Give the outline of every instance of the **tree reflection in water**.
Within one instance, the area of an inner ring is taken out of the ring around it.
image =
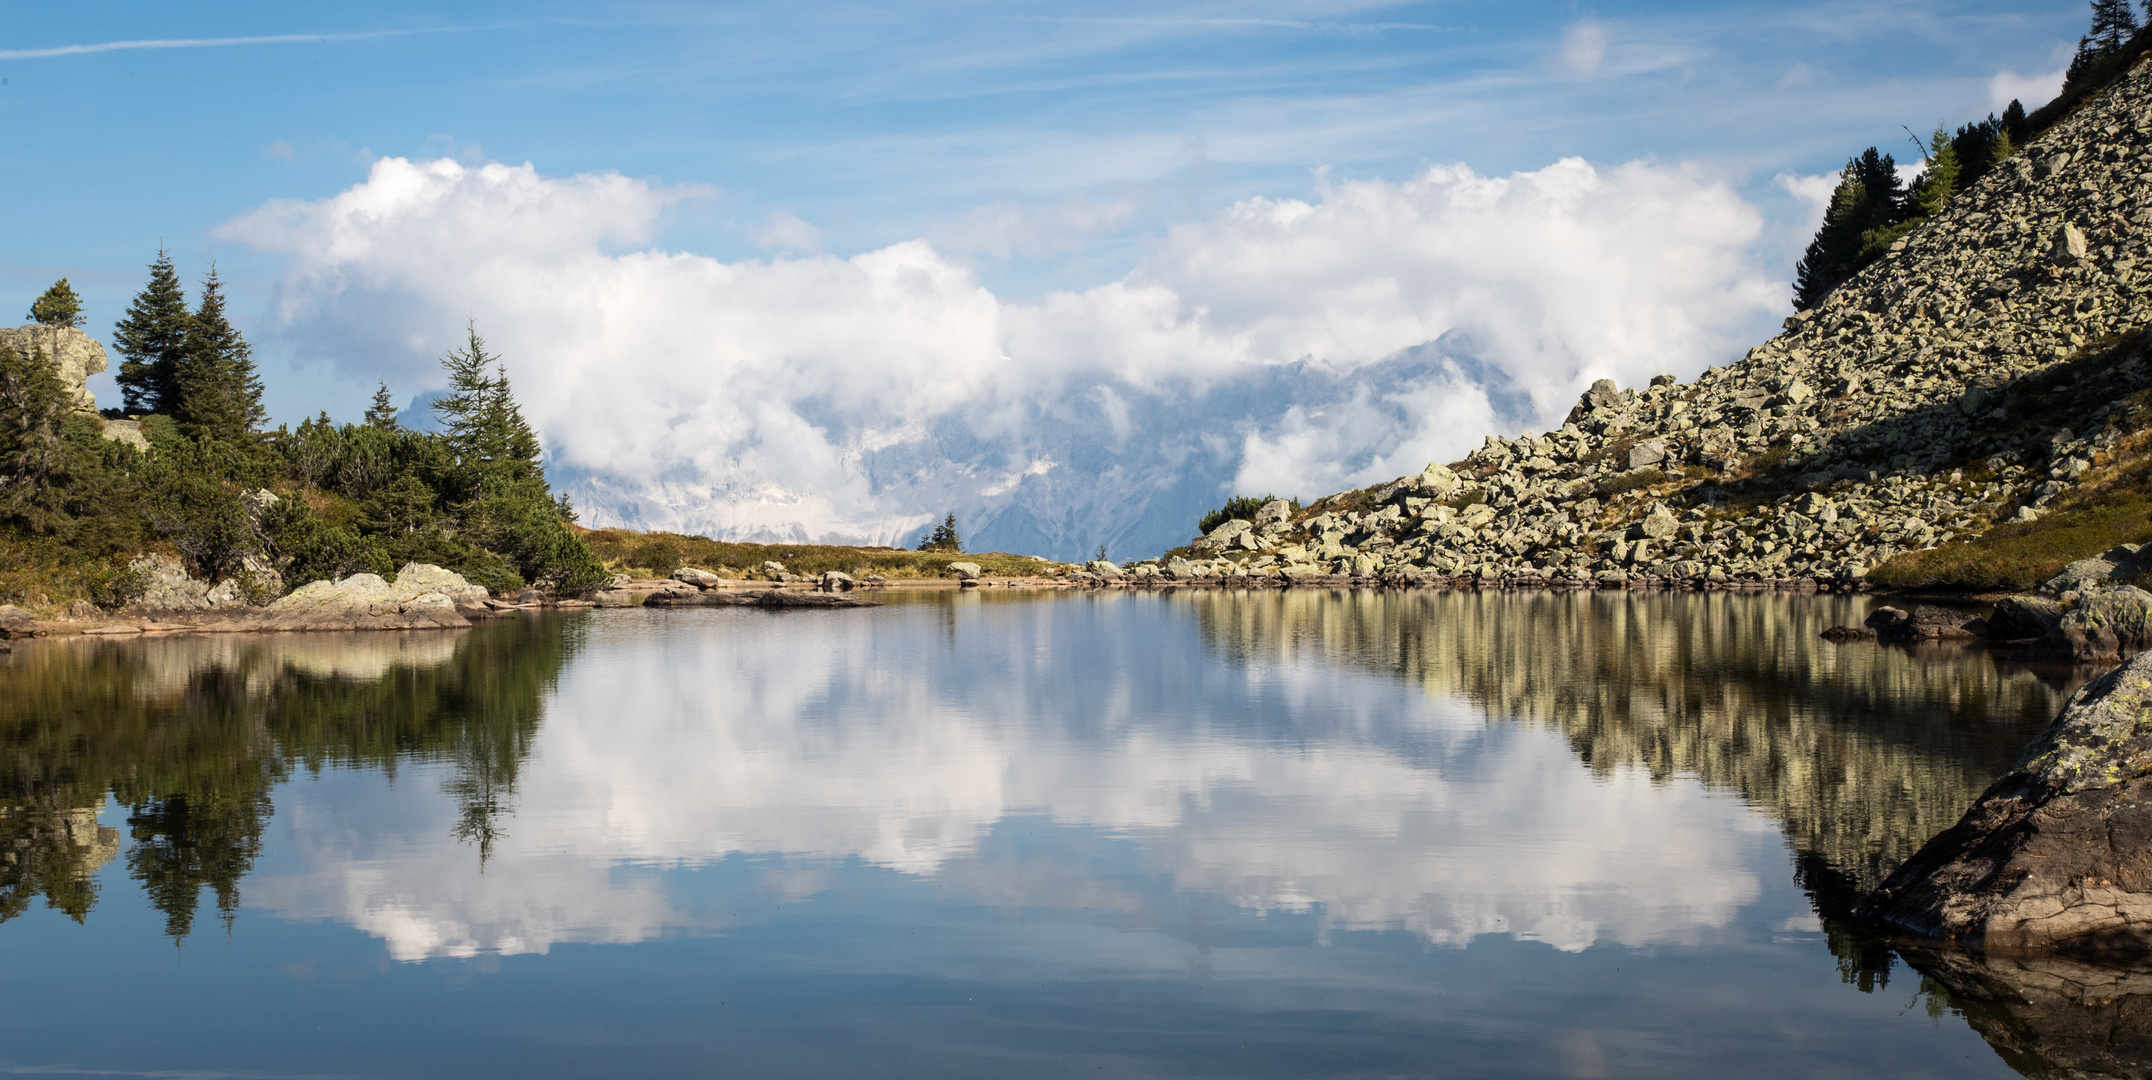
[[[511,808],[518,768],[527,758],[545,695],[583,639],[580,622],[532,617],[486,624],[470,631],[194,637],[125,641],[82,639],[38,642],[0,663],[0,922],[23,913],[36,896],[81,921],[96,902],[93,873],[119,853],[117,831],[95,823],[108,795],[129,808],[127,865],[177,940],[190,933],[204,887],[227,924],[238,911],[241,881],[258,856],[276,785],[298,770],[367,766],[393,775],[403,762],[448,762],[455,770],[446,787],[460,808],[456,834],[487,857]]]

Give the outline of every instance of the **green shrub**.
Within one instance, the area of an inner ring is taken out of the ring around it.
[[[1236,496],[1231,498],[1221,507],[1204,514],[1199,520],[1198,531],[1205,536],[1230,520],[1241,520],[1254,521],[1257,513],[1266,504],[1276,499],[1274,495],[1266,494],[1262,496]],[[1295,498],[1289,503],[1296,514],[1301,508],[1299,501]]]

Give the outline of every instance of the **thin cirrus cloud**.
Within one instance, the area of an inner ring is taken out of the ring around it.
[[[295,34],[230,37],[123,40],[28,49],[0,50],[0,60],[31,60],[122,51],[186,49],[289,44],[312,44],[396,37],[418,34],[448,32],[450,28],[426,28],[319,34]]]
[[[1602,375],[1629,382],[1725,360],[1784,303],[1759,242],[1763,216],[1708,171],[1645,161],[1599,168],[1576,158],[1501,178],[1443,165],[1404,180],[1323,181],[1314,200],[1253,198],[1168,230],[1142,264],[1118,279],[1025,301],[996,297],[966,264],[923,239],[846,256],[810,253],[732,262],[653,247],[665,210],[702,192],[608,174],[550,177],[532,166],[379,160],[366,181],[325,200],[272,202],[227,224],[220,234],[284,259],[276,331],[293,352],[413,390],[439,381],[434,362],[472,317],[502,355],[560,473],[592,519],[739,537],[894,540],[951,506],[988,525],[1016,506],[1033,522],[1079,518],[1069,533],[1007,532],[1012,549],[1076,555],[1113,536],[1138,548],[1184,531],[1193,514],[1173,499],[1211,500],[1234,485],[1310,496],[1457,457],[1492,426],[1556,423],[1580,385]],[[802,250],[818,236],[806,221],[773,218],[774,246]]]

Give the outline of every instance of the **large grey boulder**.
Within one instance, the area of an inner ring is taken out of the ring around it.
[[[2107,583],[2118,568],[2115,562],[2102,555],[2078,560],[2067,565],[2063,570],[2040,585],[2036,591],[2042,596],[2055,597],[2067,592],[2080,591]]]
[[[822,573],[818,580],[818,588],[826,592],[833,592],[850,590],[854,587],[855,581],[851,576],[842,572],[833,570]]]
[[[24,356],[41,355],[54,365],[59,378],[76,407],[83,411],[94,411],[96,407],[94,395],[85,385],[88,377],[107,370],[109,363],[104,347],[83,331],[74,328],[34,324],[10,329],[0,329],[0,347],[10,348]]]
[[[1290,519],[1292,510],[1290,503],[1284,499],[1272,499],[1259,508],[1255,516],[1254,522],[1257,527],[1286,524]],[[1422,473],[1423,483],[1426,474]],[[1430,469],[1439,468],[1431,465]]]
[[[1664,439],[1652,439],[1637,443],[1630,448],[1627,460],[1628,468],[1633,470],[1663,463],[1667,456],[1667,447]]]
[[[982,575],[982,569],[978,564],[966,561],[948,563],[945,570],[955,575],[961,580],[976,580]]]
[[[1858,906],[1855,914],[1880,922],[1894,931],[1998,951],[2052,948],[2079,954],[2152,956],[2152,655],[2142,655],[2079,690],[2050,726],[2025,749],[2009,772],[1983,793],[1958,823],[1931,840]]]
[[[35,636],[34,615],[27,610],[14,605],[0,605],[0,641],[12,638]]]
[[[129,569],[142,584],[142,590],[128,607],[149,613],[185,613],[244,607],[247,600],[235,584],[228,582],[218,585],[192,577],[178,559],[163,553],[140,556],[130,562]]]
[[[2051,644],[2059,644],[2059,650],[2078,662],[2111,661],[2152,647],[2152,594],[2132,585],[2086,591],[2076,606],[2063,613]]]
[[[484,590],[435,565],[407,564],[393,584],[374,574],[355,574],[341,580],[309,582],[267,606],[266,610],[244,624],[249,629],[400,629],[461,627],[470,623],[459,609],[459,599],[484,601]]]
[[[1679,529],[1679,519],[1665,506],[1658,506],[1639,524],[1642,535],[1651,539],[1664,541],[1673,537]]]
[[[2065,611],[2060,601],[2034,596],[2012,596],[1997,602],[1989,618],[1989,638],[1999,642],[2039,640],[2057,631]]]
[[[1440,499],[1454,494],[1461,486],[1462,482],[1455,472],[1438,463],[1430,463],[1418,477],[1420,489],[1430,497]]]
[[[723,579],[718,575],[710,571],[692,567],[680,567],[671,574],[672,580],[692,585],[698,588],[712,588],[720,584]]]

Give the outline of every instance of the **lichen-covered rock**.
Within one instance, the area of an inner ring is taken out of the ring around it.
[[[2065,612],[2059,621],[2056,633],[2063,653],[2080,662],[2111,661],[2152,647],[2152,594],[2132,585],[2094,590],[2084,593],[2076,606]]]
[[[961,580],[975,580],[981,576],[982,570],[978,564],[966,561],[948,563],[946,567],[947,572],[954,574]]]
[[[721,584],[723,579],[718,575],[710,571],[691,567],[679,567],[670,576],[674,580],[701,588],[711,588]]]
[[[9,348],[24,356],[42,355],[52,363],[70,399],[80,411],[96,411],[94,395],[85,385],[88,377],[107,370],[109,364],[104,347],[82,330],[69,327],[32,324],[20,327],[0,330],[0,347]]]
[[[833,592],[849,590],[854,587],[854,579],[849,575],[839,571],[825,571],[818,579],[818,588],[826,592]]]
[[[128,606],[129,610],[155,614],[199,612],[247,607],[247,596],[236,582],[212,583],[191,577],[178,559],[163,553],[140,556],[130,562],[129,569],[142,584],[142,590]]]
[[[2067,565],[2063,570],[2040,585],[2037,591],[2041,596],[2056,597],[2066,592],[2075,592],[2104,585],[2115,574],[2116,564],[2103,555],[2077,560]]]
[[[1932,839],[1859,906],[1857,913],[1905,933],[1995,950],[2054,948],[2082,953],[2152,956],[2152,654],[2146,654],[2088,684],[2066,705],[2054,723],[2028,746],[2010,770],[1980,797],[1957,824]]]

